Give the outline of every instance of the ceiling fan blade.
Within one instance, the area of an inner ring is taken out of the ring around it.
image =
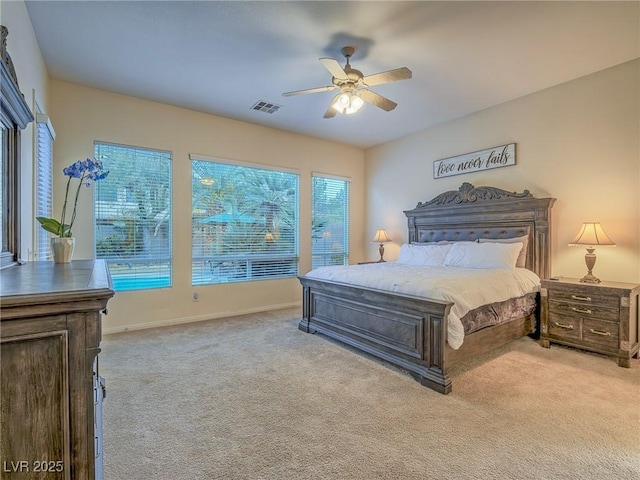
[[[307,94],[323,92],[334,90],[337,86],[331,85],[333,86],[327,86],[308,89],[300,90],[296,91],[286,92],[281,95],[285,96],[291,96],[303,94]]]
[[[328,108],[325,113],[323,117],[324,118],[332,118],[336,116],[337,112],[337,111],[333,106],[337,99],[341,94],[340,92],[339,94],[334,97],[331,101]]]
[[[331,105],[327,110],[323,116],[324,119],[332,118],[336,116],[337,112]]]
[[[406,67],[403,67],[383,72],[363,77],[363,83],[368,86],[372,86],[387,83],[408,79],[412,79],[412,72]]]
[[[363,100],[380,108],[386,111],[390,111],[396,108],[397,104],[394,102],[376,93],[369,90],[364,89],[357,91],[358,96]]]
[[[345,80],[348,79],[348,75],[340,65],[336,59],[332,58],[328,58],[324,57],[319,59],[320,61],[331,74],[337,79]]]

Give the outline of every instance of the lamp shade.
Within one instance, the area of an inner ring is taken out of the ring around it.
[[[574,246],[585,245],[589,246],[606,245],[615,246],[615,243],[606,235],[599,222],[585,222],[582,226],[577,234],[569,246]]]
[[[376,233],[372,242],[381,243],[390,242],[391,240],[388,235],[385,229],[377,229]]]

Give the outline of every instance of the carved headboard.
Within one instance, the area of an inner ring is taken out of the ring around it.
[[[475,187],[469,183],[463,183],[459,189],[445,192],[426,202],[419,202],[415,208],[404,212],[408,221],[408,242],[435,242],[443,240],[475,240],[479,238],[509,238],[529,235],[526,267],[543,278],[548,278],[550,274],[550,248],[551,210],[556,198],[534,198],[527,189],[521,193],[511,192],[494,187],[485,186]]]

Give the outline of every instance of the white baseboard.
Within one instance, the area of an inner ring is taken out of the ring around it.
[[[238,316],[263,312],[297,307],[301,307],[301,302],[294,302],[292,303],[282,304],[230,312],[224,312],[212,314],[208,314],[186,317],[134,324],[123,326],[111,327],[103,328],[103,334],[105,335],[125,332],[180,324],[197,322],[222,318]]]

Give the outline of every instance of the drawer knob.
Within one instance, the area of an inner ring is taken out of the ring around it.
[[[586,297],[575,295],[571,295],[571,298],[575,300],[584,301],[592,302],[591,301],[591,297]]]
[[[591,314],[592,312],[592,311],[588,309],[584,309],[573,307],[570,308],[574,311],[574,312],[586,314]]]
[[[609,332],[605,332],[593,329],[594,328],[589,328],[590,332],[597,335],[605,336],[609,336],[612,334]]]
[[[561,324],[563,323],[554,322],[554,323],[556,326],[561,328],[573,330],[574,328],[574,326],[569,324]]]

